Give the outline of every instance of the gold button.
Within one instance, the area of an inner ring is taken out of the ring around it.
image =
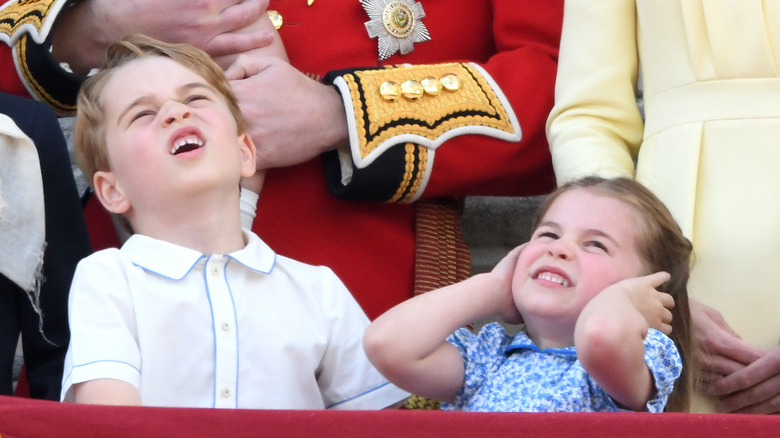
[[[438,95],[441,91],[442,86],[440,81],[432,77],[425,77],[421,82],[423,88],[426,93],[432,95]]]
[[[405,98],[409,100],[415,100],[420,98],[423,94],[423,88],[419,81],[412,80],[403,82],[401,86],[402,93]]]
[[[454,91],[458,90],[460,85],[460,81],[458,77],[454,74],[445,74],[441,79],[442,86],[447,90]]]
[[[283,18],[281,14],[277,11],[275,10],[266,10],[267,14],[272,23],[277,30],[281,28],[283,24]]]
[[[384,100],[392,102],[396,100],[400,97],[401,93],[401,89],[397,83],[390,81],[380,84],[380,94]]]

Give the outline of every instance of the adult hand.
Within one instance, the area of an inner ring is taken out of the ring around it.
[[[694,340],[697,346],[696,353],[696,359],[700,367],[700,379],[702,384],[706,385],[738,371],[758,359],[765,354],[766,350],[754,346],[744,341],[727,323],[720,313],[711,307],[695,300],[689,300]],[[726,394],[710,387],[708,391],[715,395]]]
[[[250,26],[265,14],[269,0],[167,0],[163,1],[149,0],[85,0],[64,11],[60,17],[54,33],[53,54],[59,61],[68,62],[74,71],[83,73],[100,64],[106,47],[129,33],[141,33],[168,42],[189,43],[201,48],[213,56],[219,56],[247,51],[270,44],[273,40],[273,34],[264,29],[251,30]]]
[[[339,93],[331,86],[324,85],[308,77],[287,63],[275,57],[241,55],[226,73],[239,100],[241,109],[248,123],[250,133],[257,148],[257,167],[263,169],[294,165],[307,161],[324,152],[341,147],[347,147],[347,129],[344,105]]]
[[[723,378],[712,382],[703,386],[705,393],[719,398],[718,411],[725,412],[759,414],[773,414],[780,413],[780,347],[777,347],[750,364]]]

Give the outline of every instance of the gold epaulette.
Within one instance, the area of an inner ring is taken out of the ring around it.
[[[14,60],[21,79],[30,94],[35,98],[49,105],[61,116],[75,113],[75,98],[83,78],[61,68],[60,64],[52,57],[50,50],[51,30],[58,15],[64,8],[79,0],[14,0],[0,7],[0,40],[10,45],[13,49]]]
[[[361,168],[369,165],[380,155],[392,146],[407,143],[415,143],[434,150],[445,141],[458,135],[471,134],[487,135],[509,141],[520,141],[521,131],[515,115],[504,94],[485,70],[473,63],[449,63],[429,65],[398,66],[376,69],[353,70],[336,77],[332,83],[340,89],[346,105],[353,159],[356,167]]]
[[[69,0],[14,0],[0,7],[0,39],[9,45],[13,45],[25,33],[31,36],[36,43],[40,44],[45,41],[59,11],[67,4]]]

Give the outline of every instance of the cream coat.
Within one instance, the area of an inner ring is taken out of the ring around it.
[[[637,161],[636,178],[650,188],[666,203],[693,244],[696,258],[689,289],[693,297],[716,308],[745,340],[767,348],[776,347],[780,338],[780,132],[780,81],[778,74],[780,55],[780,0],[566,0],[566,4],[555,105],[547,126],[558,183],[586,174],[632,176]],[[646,124],[642,120],[634,95],[638,68],[641,64]]]

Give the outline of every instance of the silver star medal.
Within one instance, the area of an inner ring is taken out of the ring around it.
[[[431,38],[426,27],[421,20],[425,15],[422,5],[414,0],[359,0],[371,20],[365,23],[370,38],[378,38],[379,61],[387,59],[398,51],[403,55],[413,51],[413,44],[430,40]]]

